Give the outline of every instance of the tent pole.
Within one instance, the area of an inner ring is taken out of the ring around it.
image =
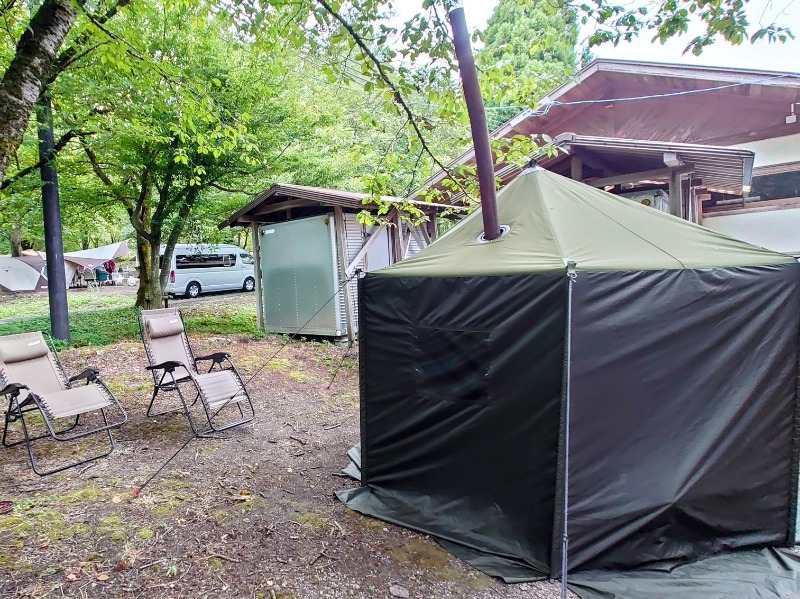
[[[496,200],[496,189],[493,160],[486,117],[468,31],[462,6],[451,10],[449,14],[456,54],[471,126],[481,200],[485,239],[490,241],[499,237],[501,233],[499,224]]]
[[[570,419],[571,356],[572,308],[573,286],[577,278],[575,261],[568,261],[567,266],[568,286],[567,309],[567,322],[565,344],[565,383],[564,396],[565,400],[564,433],[564,490],[563,513],[563,525],[561,567],[561,599],[567,599],[568,559],[568,547],[569,543],[568,530],[569,482]]]

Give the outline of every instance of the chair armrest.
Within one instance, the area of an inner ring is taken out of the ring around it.
[[[29,389],[27,385],[16,383],[9,384],[0,391],[0,395],[4,395],[14,397],[18,397],[22,389],[27,390]]]
[[[88,368],[80,373],[68,379],[68,383],[72,383],[76,381],[85,379],[88,383],[96,380],[99,374],[99,370],[91,368]]]
[[[196,357],[194,362],[213,360],[214,363],[221,363],[225,360],[230,358],[230,353],[226,352],[218,352],[205,356]]]
[[[183,363],[179,361],[166,361],[159,364],[147,366],[146,369],[149,370],[164,370],[168,372],[172,372],[179,367],[186,367]]]

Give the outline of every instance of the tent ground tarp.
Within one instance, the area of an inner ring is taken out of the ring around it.
[[[680,565],[665,563],[631,571],[589,571],[572,574],[569,579],[569,587],[582,599],[784,599],[800,597],[800,555],[790,550],[768,548],[758,551],[744,551],[720,555]]]

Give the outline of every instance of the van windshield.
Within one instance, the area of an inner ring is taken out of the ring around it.
[[[247,264],[250,265],[254,264],[254,259],[252,255],[248,253],[240,253],[239,255],[243,264]]]

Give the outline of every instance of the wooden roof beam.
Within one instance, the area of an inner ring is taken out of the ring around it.
[[[634,183],[646,180],[668,180],[672,176],[676,174],[686,174],[694,171],[694,165],[687,164],[676,168],[665,168],[608,177],[584,180],[583,182],[594,187],[602,187],[627,183]]]
[[[314,206],[319,206],[319,203],[303,199],[292,199],[281,202],[260,206],[253,210],[243,215],[238,219],[242,221],[244,216],[258,216],[270,214],[283,211],[287,209]]]

